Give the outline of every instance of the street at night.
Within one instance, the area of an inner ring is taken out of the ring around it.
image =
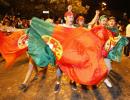
[[[0,100],[130,100],[130,11],[129,0],[0,0]]]
[[[69,84],[69,79],[64,75],[63,74],[61,85],[62,83],[61,89],[58,93],[54,93],[54,88],[56,80],[55,68],[53,67],[49,67],[46,74],[46,77],[42,79],[39,75],[39,80],[33,80],[34,75],[32,75],[32,77],[29,83],[29,86],[27,90],[25,91],[20,91],[18,87],[23,81],[27,71],[28,67],[28,60],[26,56],[27,55],[24,55],[18,59],[10,70],[5,69],[4,66],[5,62],[1,56],[0,59],[0,100],[129,100],[130,96],[130,58],[124,56],[123,55],[122,60],[120,63],[114,62],[112,62],[113,70],[110,72],[109,77],[109,78],[112,83],[113,87],[112,88],[108,88],[103,82],[97,89],[91,90],[82,90],[80,86],[81,85],[78,85],[78,89],[76,91],[72,90]]]

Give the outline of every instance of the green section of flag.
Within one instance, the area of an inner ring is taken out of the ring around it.
[[[110,59],[114,61],[120,62],[121,60],[121,58],[123,47],[127,45],[128,43],[128,41],[126,37],[122,37],[113,49],[109,52],[108,57]]]
[[[28,44],[28,52],[29,54],[32,58],[36,64],[36,65],[40,67],[45,67],[49,65],[47,64],[50,64],[54,66],[55,64],[55,60],[56,60],[54,55],[52,51],[46,43],[42,40],[41,36],[44,35],[52,35],[50,34],[54,31],[51,29],[53,29],[52,25],[48,23],[47,23],[42,20],[35,18],[33,18],[32,21],[30,28],[26,31],[29,37]]]
[[[50,22],[46,22],[41,19],[39,19],[35,17],[33,18],[32,19],[32,20],[30,28],[36,31],[36,33],[40,35],[40,36],[45,35],[49,35],[50,37],[53,32],[54,30],[54,25],[49,23]]]

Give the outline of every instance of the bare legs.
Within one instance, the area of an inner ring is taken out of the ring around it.
[[[38,74],[38,70],[36,65],[32,59],[33,58],[29,57],[29,62],[28,69],[27,73],[23,82],[20,86],[19,89],[25,91],[27,88],[27,84],[32,74],[33,70],[34,70],[36,75],[35,76],[39,75]]]
[[[27,73],[25,79],[22,84],[27,84],[27,83],[29,80],[32,74],[33,70],[35,71],[36,75],[38,75],[38,70],[36,65],[33,61],[31,57],[29,57],[29,64]]]

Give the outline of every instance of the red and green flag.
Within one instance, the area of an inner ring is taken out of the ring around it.
[[[38,60],[38,62],[42,64],[41,59],[40,57],[44,56],[45,55],[40,56],[40,51],[43,48],[40,48],[40,45],[37,46],[38,41],[32,41],[34,40],[38,40],[42,41],[41,46],[44,41],[45,42],[53,52],[56,58],[56,62],[64,73],[72,80],[81,84],[89,85],[93,85],[97,84],[102,81],[107,74],[107,69],[101,52],[102,48],[102,41],[94,34],[92,32],[82,28],[68,28],[61,26],[53,25],[49,23],[37,18],[33,18],[29,29],[28,32],[29,39],[28,48],[30,56],[33,58],[36,63]],[[53,58],[54,57],[50,58],[47,57],[43,58],[42,59],[47,59],[47,61]],[[46,54],[48,55],[49,54],[52,56],[53,54],[51,53]],[[36,45],[34,49],[32,45]],[[31,37],[33,39],[30,41]],[[39,53],[35,53],[38,52],[39,50]],[[37,61],[36,61],[35,59],[37,59]],[[50,60],[53,61],[55,60]]]

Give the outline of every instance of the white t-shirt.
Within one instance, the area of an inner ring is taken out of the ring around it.
[[[68,28],[76,28],[76,27],[72,25],[73,26],[69,26],[65,24],[58,24],[58,25]]]
[[[130,24],[128,24],[126,28],[126,37],[130,37]]]

